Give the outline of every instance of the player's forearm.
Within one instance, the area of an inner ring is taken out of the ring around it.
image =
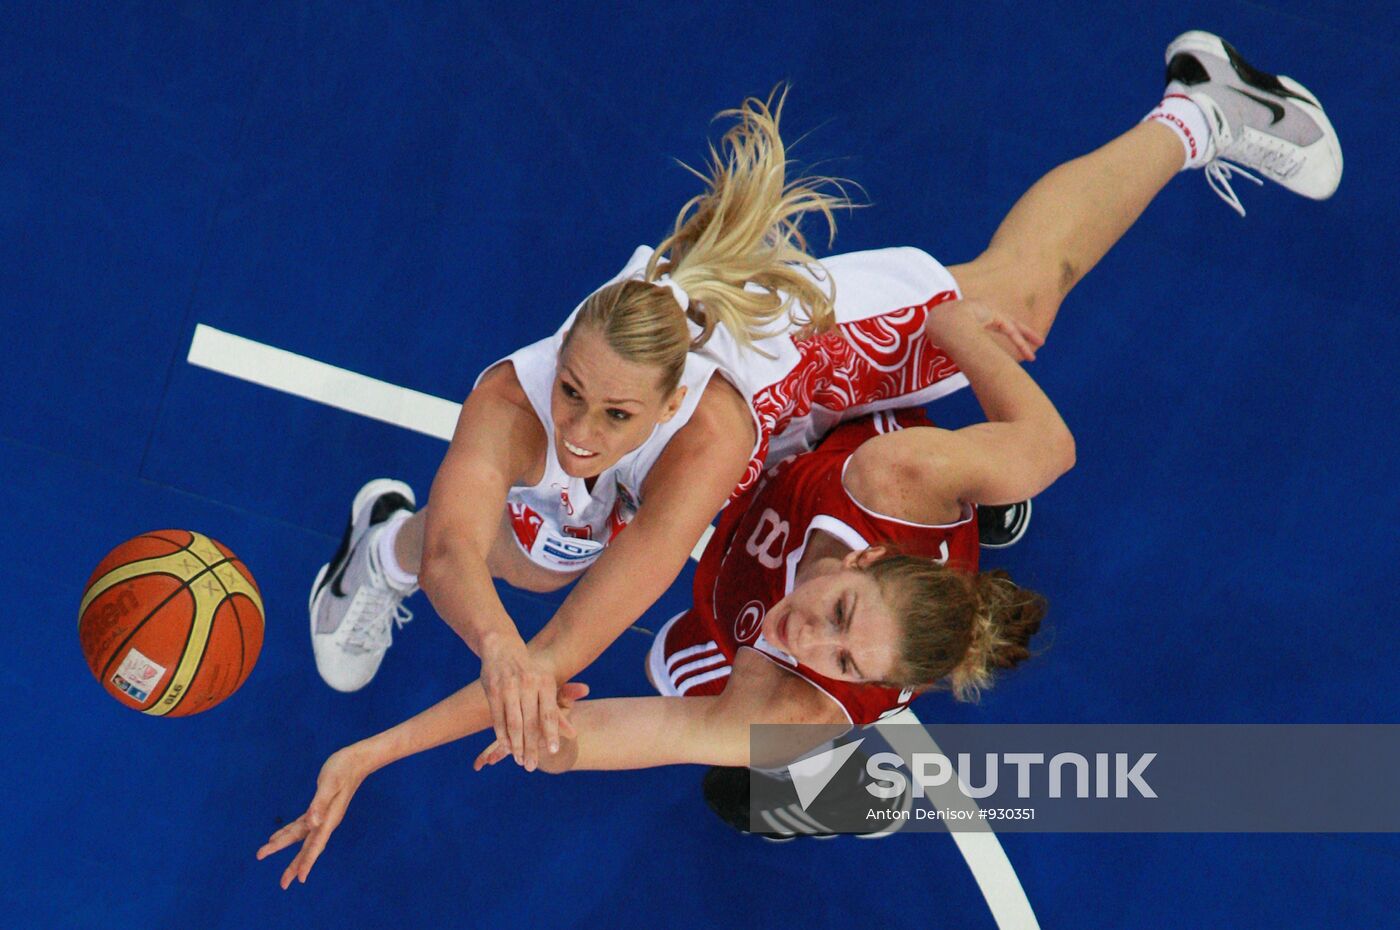
[[[969,311],[951,304],[946,317],[930,321],[929,333],[964,373],[989,421],[1006,422],[1031,419],[1060,421],[1059,415],[1050,400],[1019,363],[1006,354]]]
[[[413,717],[391,728],[359,742],[352,747],[370,773],[401,759],[465,737],[489,728],[491,720],[484,692],[479,682],[474,682]]]
[[[576,739],[566,740],[559,753],[541,760],[543,769],[556,774],[573,770],[628,770],[676,764],[746,765],[748,761],[748,726],[726,726],[717,714],[719,698],[642,697],[588,701],[577,706],[570,719],[578,734]]]
[[[622,533],[583,576],[552,619],[530,643],[531,652],[547,659],[560,683],[573,679],[594,661],[663,594],[680,573],[688,556],[688,550],[673,539],[658,541],[633,526]]]
[[[420,583],[436,611],[476,654],[480,655],[496,641],[503,639],[521,639],[518,631],[501,601],[485,559],[465,542],[455,545],[434,547],[430,554],[426,551]]]

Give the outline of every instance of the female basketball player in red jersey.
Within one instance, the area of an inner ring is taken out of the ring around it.
[[[546,770],[628,768],[683,763],[748,766],[751,723],[868,724],[903,707],[917,690],[944,681],[963,699],[990,683],[991,671],[1023,660],[1044,609],[1040,597],[1012,586],[1002,573],[979,574],[975,503],[1017,500],[1040,492],[1073,464],[1074,442],[1055,408],[1025,372],[986,335],[986,310],[960,300],[931,311],[927,334],[948,351],[967,376],[990,421],[953,432],[933,428],[921,411],[884,411],[840,426],[817,448],[778,465],[725,514],[696,574],[693,608],[669,622],[658,635],[648,663],[649,678],[664,697],[584,701],[569,712],[575,736],[542,757]],[[391,730],[340,751],[326,761],[309,811],[273,835],[258,853],[260,859],[300,840],[304,845],[282,875],[283,887],[306,876],[365,776],[393,761],[484,728],[484,717],[471,721],[471,686]],[[504,759],[509,747],[499,739],[480,756],[478,766]],[[566,704],[582,694],[572,683],[563,692]]]
[[[439,613],[482,658],[483,670],[472,713],[485,715],[527,768],[558,741],[557,685],[581,671],[665,590],[722,502],[755,480],[765,461],[808,448],[842,416],[926,401],[963,383],[944,353],[923,335],[930,308],[961,295],[997,310],[998,339],[1018,358],[1031,358],[1068,291],[1103,256],[1171,177],[1184,168],[1205,167],[1210,182],[1236,208],[1229,157],[1308,197],[1323,198],[1336,188],[1342,168],[1336,137],[1316,101],[1295,83],[1250,69],[1216,36],[1189,32],[1168,47],[1169,93],[1145,122],[1096,151],[1053,170],[1019,200],[976,261],[946,269],[916,249],[891,249],[812,261],[796,226],[804,214],[829,212],[844,201],[815,179],[786,182],[776,113],[750,100],[715,158],[708,191],[682,209],[674,233],[655,250],[641,249],[615,279],[586,299],[560,332],[488,368],[469,397],[425,509],[414,515],[412,490],[397,482],[373,481],[356,496],[344,543],[312,587],[312,637],[320,673],[335,687],[352,691],[371,679],[390,641],[392,625],[409,617],[399,604],[421,582]],[[499,601],[493,577],[533,591],[557,588],[583,576],[543,631],[527,646]],[[825,333],[794,341],[794,331],[809,328]]]

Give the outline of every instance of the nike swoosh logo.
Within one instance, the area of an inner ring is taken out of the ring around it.
[[[1230,44],[1222,40],[1222,44],[1232,67],[1238,76],[1248,85],[1281,97],[1296,99],[1313,106],[1320,106],[1317,101],[1290,89],[1275,75],[1261,71],[1247,63]]]
[[[1252,100],[1266,107],[1270,110],[1273,117],[1271,125],[1276,124],[1284,118],[1285,114],[1285,110],[1282,105],[1243,90],[1233,87],[1231,87],[1235,92]]]
[[[350,558],[353,554],[353,549],[346,557],[339,567],[331,584],[331,591],[333,595],[338,598],[343,598],[345,595],[341,584],[344,573],[349,564]]]

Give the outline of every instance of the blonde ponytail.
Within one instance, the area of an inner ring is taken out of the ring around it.
[[[805,215],[817,213],[825,219],[831,240],[835,234],[834,209],[852,206],[838,179],[816,176],[787,179],[788,164],[779,124],[788,89],[780,84],[765,101],[750,97],[737,109],[722,111],[716,119],[735,118],[717,149],[711,144],[708,173],[687,168],[706,183],[706,190],[686,203],[677,215],[672,234],[658,245],[644,276],[653,281],[666,272],[691,298],[690,315],[704,330],[695,345],[703,344],[717,325],[725,325],[740,344],[749,345],[785,313],[798,326],[816,332],[834,326],[834,285],[809,251],[800,223]],[[811,279],[829,282],[825,290]]]
[[[709,174],[685,166],[706,184],[706,189],[679,210],[671,235],[659,244],[639,280],[618,281],[589,296],[580,311],[575,325],[595,327],[622,358],[659,367],[661,390],[669,392],[679,383],[687,351],[702,347],[719,324],[725,326],[739,344],[749,347],[785,315],[806,335],[834,326],[835,285],[808,250],[800,224],[804,216],[815,213],[825,218],[831,239],[835,234],[834,209],[853,206],[837,179],[815,176],[787,180],[788,161],[778,126],[787,91],[781,84],[765,101],[750,97],[737,109],[722,111],[716,118],[735,118],[718,147],[710,146]],[[682,315],[679,295],[662,281],[663,274],[689,298]],[[702,329],[693,340],[685,323],[686,315]]]

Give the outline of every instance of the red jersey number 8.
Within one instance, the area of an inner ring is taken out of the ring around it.
[[[783,555],[790,529],[788,522],[779,518],[778,514],[771,508],[766,508],[760,517],[745,547],[747,552],[766,568],[777,569],[781,567]]]

